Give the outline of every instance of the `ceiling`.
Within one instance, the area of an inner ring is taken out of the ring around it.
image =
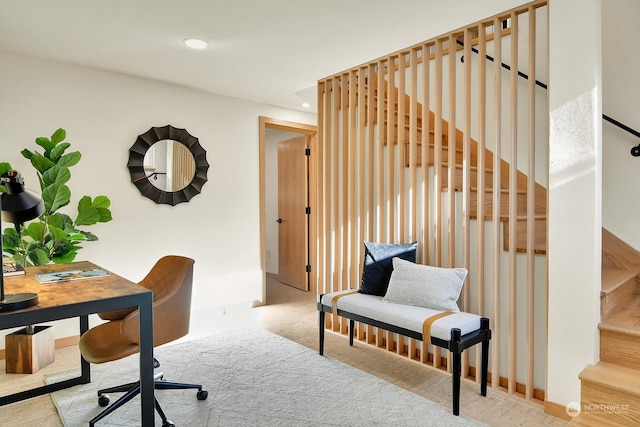
[[[299,110],[303,101],[311,103],[310,111],[314,111],[317,80],[415,44],[451,30],[514,7],[525,0],[495,0],[491,2],[472,0],[398,0],[393,2],[378,0],[72,0],[0,0],[0,51],[38,57],[181,85],[203,91]],[[187,49],[182,40],[191,36],[209,41],[208,49],[198,51]]]

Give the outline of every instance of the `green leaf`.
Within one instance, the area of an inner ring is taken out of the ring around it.
[[[69,168],[62,166],[54,166],[41,175],[45,186],[48,186],[55,183],[60,184],[64,184],[68,182],[71,178],[71,174]]]
[[[66,149],[70,147],[71,143],[61,143],[63,144],[59,144],[50,151],[49,157],[51,160],[57,163],[60,158]]]
[[[29,253],[28,257],[30,261],[33,265],[44,265],[49,263],[50,262],[48,254],[42,249],[38,248],[36,249],[35,249]]]
[[[110,206],[110,200],[108,197],[104,196],[96,196],[92,204],[95,208],[109,208]]]
[[[55,144],[57,144],[63,141],[66,137],[66,131],[62,128],[60,128],[55,131],[51,137],[51,141]]]
[[[57,163],[57,165],[70,167],[78,163],[81,159],[81,155],[78,151],[70,153],[61,156]]]
[[[52,235],[53,236],[54,242],[61,242],[66,240],[67,238],[67,234],[63,229],[53,226],[49,225],[49,227],[48,228]]]
[[[44,233],[44,222],[32,222],[22,231],[23,235],[30,237],[33,241],[40,241]]]
[[[92,225],[96,223],[100,220],[101,216],[97,209],[93,207],[91,199],[89,196],[83,196],[80,200],[78,204],[78,215],[75,221],[75,225]]]
[[[48,224],[63,229],[66,231],[69,226],[73,231],[73,222],[69,216],[65,214],[61,213],[56,213],[50,215],[48,219]]]
[[[1,175],[8,171],[12,169],[10,163],[6,162],[0,162],[0,175]]]
[[[45,207],[45,211],[52,213],[56,211],[62,207],[70,203],[70,195],[71,197],[70,189],[65,185],[53,184],[48,186],[43,190],[42,195]]]
[[[23,149],[21,152],[21,153],[23,156],[24,157],[30,160],[30,159],[36,155],[36,154],[27,149]]]
[[[85,238],[85,240],[90,241],[97,241],[98,239],[98,237],[92,233],[90,232],[83,231],[82,233],[84,234]]]
[[[100,217],[98,221],[103,223],[111,221],[113,219],[112,216],[111,212],[109,209],[101,208],[96,208],[97,211]]]
[[[31,162],[34,167],[42,174],[49,169],[56,165],[51,160],[41,155],[40,155],[35,154],[32,158],[31,156]]]
[[[56,143],[52,142],[49,138],[43,137],[37,137],[35,141],[37,145],[38,145],[45,149],[46,152],[50,151],[53,147],[55,147]]]
[[[52,261],[57,264],[69,263],[74,261],[76,257],[77,253],[78,252],[72,251],[71,251],[61,256],[56,256],[52,258]]]
[[[0,162],[0,176],[6,172],[12,169],[11,165],[9,163],[5,162]],[[4,186],[0,185],[0,193],[4,192],[5,191]]]

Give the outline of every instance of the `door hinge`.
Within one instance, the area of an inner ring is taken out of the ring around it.
[[[309,148],[305,148],[305,156],[310,156],[311,154],[311,149]]]
[[[311,213],[311,209],[310,207],[306,207],[305,209],[305,213],[308,215],[312,214]]]
[[[311,265],[306,265],[306,272],[309,273],[311,272]]]

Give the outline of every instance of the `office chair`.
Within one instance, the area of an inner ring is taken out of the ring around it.
[[[153,268],[139,284],[153,291],[154,348],[187,335],[189,329],[191,296],[194,259],[177,256],[165,256],[156,262]],[[139,315],[137,307],[99,313],[101,319],[109,321],[92,328],[82,335],[79,345],[82,356],[90,363],[98,364],[120,359],[139,352]],[[110,399],[106,393],[124,392],[124,395],[90,421],[90,426],[126,403],[140,392],[140,381],[130,383],[98,391],[98,404],[103,407],[108,406]],[[197,389],[197,400],[207,400],[208,392],[202,389],[202,385],[168,382],[163,379],[163,373],[156,373],[154,377],[155,389]],[[168,420],[157,399],[154,406],[162,419],[162,427],[174,427],[173,421]],[[160,365],[154,357],[154,369]]]

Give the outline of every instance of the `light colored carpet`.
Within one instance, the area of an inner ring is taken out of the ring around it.
[[[444,407],[364,372],[267,331],[257,328],[222,332],[206,338],[156,348],[155,354],[168,381],[202,383],[210,395],[206,401],[197,401],[195,390],[156,391],[156,396],[169,418],[178,426],[390,426],[478,426],[485,425],[463,416],[452,416],[450,407]],[[100,365],[92,365],[92,383],[53,393],[52,396],[65,426],[86,426],[89,420],[103,409],[97,405],[97,389],[137,380],[138,358],[135,354],[125,359]],[[99,427],[140,425],[140,401],[139,396],[98,423]],[[47,382],[55,382],[78,372],[61,372],[47,376]],[[113,402],[120,394],[111,395]],[[156,416],[158,426],[161,420]]]

